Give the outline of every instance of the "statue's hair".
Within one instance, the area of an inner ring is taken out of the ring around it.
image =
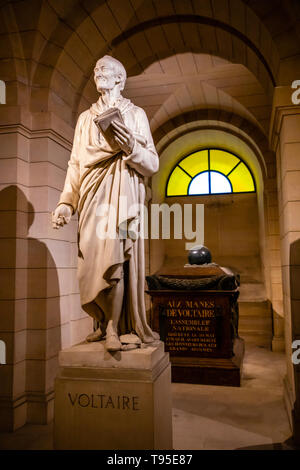
[[[96,64],[97,67],[98,62],[99,62],[103,59],[107,59],[111,61],[113,65],[116,74],[117,74],[121,76],[121,82],[120,89],[123,90],[125,86],[125,83],[127,78],[127,74],[125,68],[121,62],[115,58],[108,55],[105,55],[99,59]]]

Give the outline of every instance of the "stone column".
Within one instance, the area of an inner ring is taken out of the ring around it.
[[[300,366],[292,363],[292,344],[294,340],[300,339],[300,218],[300,105],[293,104],[292,99],[293,88],[288,87],[279,87],[275,89],[270,136],[271,144],[276,153],[280,225],[281,255],[283,286],[283,299],[285,322],[285,335],[287,366],[287,376],[285,382],[285,397],[292,425],[295,442],[300,444]]]
[[[11,431],[25,424],[27,413],[26,390],[26,348],[27,338],[26,333],[27,321],[26,317],[27,303],[27,272],[26,268],[28,247],[27,240],[28,226],[30,222],[29,215],[31,208],[28,198],[29,159],[29,141],[24,128],[16,124],[20,117],[17,107],[1,105],[0,112],[0,212],[1,216],[0,235],[0,307],[1,311],[0,320],[0,339],[6,344],[6,353],[5,364],[0,365],[0,431]]]
[[[77,256],[77,221],[75,215],[69,225],[58,231],[51,229],[51,212],[55,207],[63,186],[72,143],[73,129],[53,113],[30,113],[24,108],[4,106],[0,112],[0,202],[1,218],[0,239],[1,259],[0,306],[3,313],[0,317],[0,339],[6,342],[7,350],[7,363],[0,366],[0,429],[13,431],[27,422],[45,424],[53,419],[54,381],[58,367],[58,354],[61,349],[82,341],[92,330],[92,319],[81,310],[76,276]]]
[[[281,260],[280,247],[280,233],[279,214],[276,171],[276,162],[271,165],[269,161],[268,168],[269,177],[266,181],[266,202],[265,206],[266,222],[266,246],[265,255],[263,259],[265,266],[266,284],[268,297],[271,301],[272,307],[273,336],[272,341],[272,351],[277,352],[285,352],[284,329],[284,319],[283,302],[282,279]],[[272,151],[272,158],[275,162],[275,156]]]
[[[273,311],[273,332],[272,347],[272,351],[275,352],[284,352],[285,350],[284,329],[284,318],[276,313],[277,312]]]

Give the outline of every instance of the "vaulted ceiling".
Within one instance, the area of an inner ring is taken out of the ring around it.
[[[54,111],[73,126],[79,113],[97,99],[92,72],[96,59],[107,53],[113,55],[123,62],[127,69],[129,76],[124,94],[145,109],[148,115],[153,131],[166,126],[169,121],[183,114],[204,110],[215,116],[238,116],[267,135],[268,131],[274,86],[289,84],[300,74],[300,3],[296,0],[177,0],[11,0],[1,2],[0,47],[2,74],[8,85],[8,98],[13,105],[16,100],[26,102],[29,95],[31,111]]]

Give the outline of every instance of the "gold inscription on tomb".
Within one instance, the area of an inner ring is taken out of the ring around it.
[[[215,331],[215,302],[213,299],[197,300],[182,300],[172,299],[167,302],[165,313],[167,320],[167,332],[165,340],[166,345],[169,352],[174,354],[187,352],[198,353],[212,353],[216,351],[217,347],[217,343]]]
[[[212,299],[208,300],[181,300],[173,299],[168,301],[168,307],[178,308],[182,308],[186,307],[190,309],[193,308],[198,308],[196,309],[203,308],[214,308],[216,302]]]

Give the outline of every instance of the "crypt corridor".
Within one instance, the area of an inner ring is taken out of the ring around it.
[[[246,354],[241,388],[172,384],[174,449],[229,449],[283,443],[293,434],[296,443],[300,444],[300,390],[299,367],[291,362],[292,342],[300,338],[300,101],[291,98],[300,82],[300,3],[296,0],[98,0],[2,0],[0,4],[0,79],[5,85],[5,98],[0,105],[0,177],[1,243],[0,337],[7,345],[6,364],[0,366],[0,442],[0,448],[51,448],[51,423],[53,419],[54,385],[60,350],[83,341],[92,328],[92,320],[81,309],[76,275],[77,255],[77,215],[59,232],[52,229],[50,219],[63,186],[76,120],[98,98],[93,79],[95,61],[105,54],[113,55],[125,65],[128,74],[124,95],[146,111],[160,161],[160,170],[148,182],[147,203],[204,204],[204,244],[210,248],[215,263],[232,268],[241,275],[239,335],[246,341]],[[185,157],[205,149],[221,149],[240,159],[253,177],[254,191],[234,189],[227,194],[197,194],[175,192],[170,196],[166,189],[172,171]],[[183,240],[172,238],[168,240],[151,240],[146,243],[146,274],[154,273],[163,266],[184,265],[187,257]]]

